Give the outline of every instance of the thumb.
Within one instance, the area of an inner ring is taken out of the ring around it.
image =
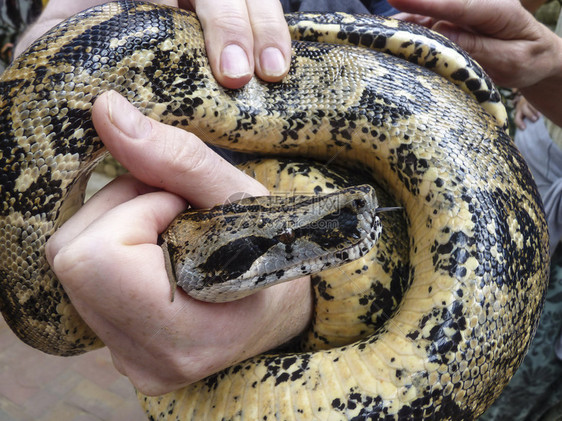
[[[195,207],[209,207],[223,202],[235,192],[243,192],[253,195],[264,195],[268,192],[260,183],[241,172],[213,151],[194,135],[178,128],[166,125],[146,117],[123,97],[114,91],[101,94],[95,103],[92,112],[92,118],[97,132],[111,154],[137,178],[147,184],[169,191],[185,198]],[[202,188],[206,194],[201,194]]]

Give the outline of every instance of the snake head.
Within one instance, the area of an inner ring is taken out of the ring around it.
[[[319,196],[303,195],[251,197],[207,210],[188,210],[176,218],[162,235],[164,253],[168,262],[170,279],[193,297],[205,301],[220,302],[238,299],[270,286],[344,264],[364,256],[373,246],[379,237],[381,229],[375,192],[371,186],[362,185]]]

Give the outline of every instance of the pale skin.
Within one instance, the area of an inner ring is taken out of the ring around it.
[[[282,343],[304,330],[312,317],[310,285],[307,279],[277,286],[235,303],[220,305],[202,304],[179,292],[171,304],[169,287],[160,250],[155,244],[157,235],[188,202],[195,206],[206,207],[222,202],[234,192],[266,193],[264,187],[244,176],[210,151],[194,136],[157,123],[138,114],[116,94],[103,94],[95,103],[93,113],[95,127],[107,147],[131,172],[132,176],[122,177],[104,189],[61,228],[49,242],[47,251],[50,262],[78,310],[109,347],[116,366],[142,393],[160,394],[193,382],[220,369]],[[451,37],[474,56],[499,83],[520,88],[535,105],[554,120],[562,120],[562,105],[557,99],[562,95],[562,46],[560,41],[547,32],[514,0],[391,0],[391,4],[407,12],[403,18],[431,26]],[[252,23],[258,13],[267,13],[269,25],[239,25],[245,20],[235,19],[231,30],[217,29],[222,34],[207,40],[208,51],[215,74],[228,87],[242,86],[253,74],[221,74],[221,51],[230,41],[244,48],[251,67],[260,76],[260,48],[272,42],[268,32],[274,36],[280,51],[288,51],[289,41],[271,28],[279,20],[281,11],[238,1],[221,3],[241,7]],[[213,25],[212,13],[217,13],[219,2],[207,1],[216,5],[208,8],[207,25]],[[130,119],[139,119],[134,126],[143,132],[130,135]],[[74,3],[67,0],[51,0],[50,4]],[[198,14],[204,10],[193,3]]]
[[[515,108],[514,118],[514,122],[517,128],[521,130],[526,130],[526,125],[525,120],[529,120],[535,122],[539,119],[540,114],[522,95],[517,101]]]

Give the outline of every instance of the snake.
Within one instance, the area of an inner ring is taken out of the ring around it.
[[[216,83],[207,60],[201,27],[194,13],[143,2],[121,1],[94,7],[64,21],[30,46],[0,77],[0,309],[9,326],[25,343],[50,354],[75,355],[103,345],[75,310],[45,259],[45,242],[80,207],[89,173],[106,152],[90,120],[92,102],[102,93],[112,89],[122,94],[149,118],[190,131],[212,145],[256,155],[256,159],[241,168],[271,188],[308,197],[342,191],[345,198],[348,186],[371,184],[381,198],[379,206],[397,206],[403,210],[380,213],[380,238],[355,260],[311,274],[315,312],[309,329],[293,342],[262,355],[255,356],[182,389],[158,397],[138,396],[149,419],[183,420],[190,419],[476,419],[497,398],[522,361],[537,327],[549,274],[548,232],[543,207],[531,174],[507,132],[506,110],[492,81],[470,56],[443,36],[416,25],[377,16],[301,13],[286,15],[293,46],[290,71],[282,81],[270,84],[254,78],[244,87],[233,91]],[[312,246],[322,240],[310,230],[299,231]],[[295,231],[275,237],[286,245],[291,244]],[[265,216],[275,204],[260,204]],[[227,217],[233,207],[222,209]]]

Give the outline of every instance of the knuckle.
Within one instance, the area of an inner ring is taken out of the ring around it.
[[[65,287],[83,285],[82,280],[89,279],[90,275],[100,267],[100,262],[104,262],[108,260],[108,245],[103,241],[94,236],[81,235],[68,244],[61,247],[53,257],[52,268],[58,277],[65,283]]]
[[[460,46],[464,49],[475,54],[479,52],[483,52],[484,48],[483,42],[481,38],[477,37],[470,33],[464,31],[460,33],[457,41]]]
[[[167,143],[166,148],[162,151],[166,155],[160,162],[165,162],[171,173],[178,177],[182,177],[189,174],[199,173],[204,170],[207,170],[209,162],[209,155],[207,146],[201,141],[193,135],[189,133],[181,133],[180,138],[173,139],[173,141]]]
[[[129,376],[131,382],[137,391],[144,395],[149,396],[155,396],[162,395],[166,393],[171,392],[173,389],[167,386],[165,382],[162,382],[157,379],[152,378],[148,379],[140,379],[138,380]]]
[[[239,36],[243,39],[247,38],[250,31],[250,25],[247,16],[242,11],[225,9],[214,13],[213,17],[207,22],[212,31],[222,33],[222,36],[226,38],[233,38],[238,40]]]
[[[204,375],[199,376],[186,369],[185,365],[180,363],[181,359],[175,358],[169,355],[165,355],[161,360],[166,362],[165,366],[159,365],[159,369],[144,369],[133,363],[125,362],[124,372],[128,377],[131,382],[140,393],[149,396],[155,396],[165,394],[186,386],[205,377]]]
[[[52,265],[53,270],[60,279],[67,282],[75,279],[77,275],[83,272],[83,267],[88,264],[89,260],[88,253],[84,251],[83,242],[79,241],[73,242],[72,247],[68,246],[61,247],[53,258]]]
[[[251,23],[254,34],[258,34],[263,36],[267,36],[272,39],[278,39],[281,34],[285,34],[285,31],[288,36],[288,30],[287,25],[283,19],[279,19],[276,15],[265,14],[257,18],[253,18]]]

